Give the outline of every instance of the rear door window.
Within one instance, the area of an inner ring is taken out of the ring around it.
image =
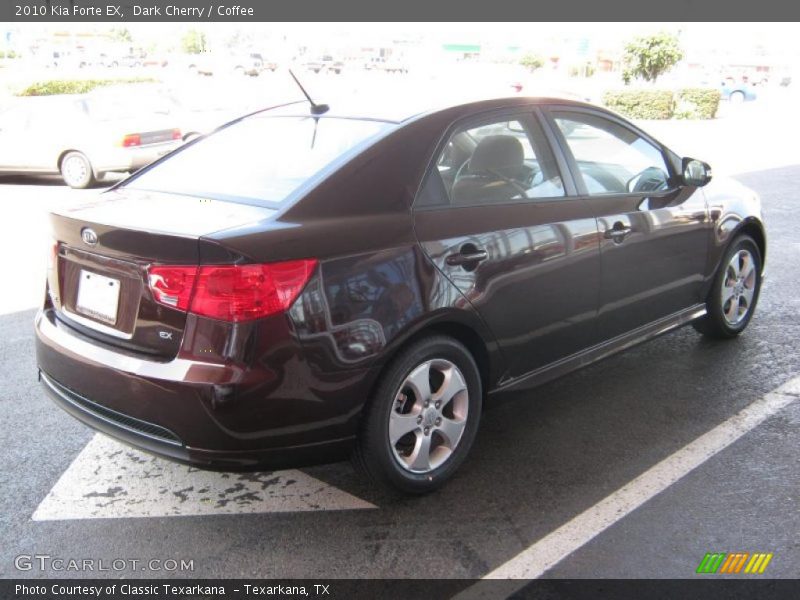
[[[452,134],[437,158],[436,170],[429,175],[417,203],[418,207],[437,204],[436,197],[452,206],[496,205],[563,197],[565,193],[561,177],[551,151],[538,124],[531,120],[504,117],[458,129]]]

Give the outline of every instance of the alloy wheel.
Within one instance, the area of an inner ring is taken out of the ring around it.
[[[723,315],[727,323],[732,326],[736,326],[743,321],[751,309],[756,291],[757,277],[754,257],[748,249],[742,249],[733,254],[727,266],[721,289],[721,303]]]
[[[426,473],[434,470],[446,462],[458,446],[466,426],[469,407],[469,395],[464,376],[455,364],[445,359],[433,359],[420,364],[406,377],[396,395],[389,419],[389,441],[394,457],[403,469],[416,473]]]

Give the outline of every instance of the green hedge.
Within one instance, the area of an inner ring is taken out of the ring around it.
[[[41,96],[65,94],[79,94],[86,93],[96,88],[118,84],[135,83],[143,83],[158,82],[153,78],[125,78],[121,79],[103,79],[81,80],[53,80],[33,83],[23,90],[17,93],[18,96]]]
[[[684,118],[707,119],[711,119],[715,118],[720,102],[721,94],[719,90],[712,88],[685,88],[677,90],[676,96],[678,107],[676,116]]]
[[[629,118],[653,120],[664,120],[672,118],[675,108],[675,102],[673,92],[666,90],[636,90],[609,91],[605,93],[603,99],[605,106]]]
[[[631,90],[609,91],[604,95],[603,100],[605,106],[629,118],[642,119],[663,120],[672,118],[685,119],[713,119],[716,115],[719,105],[721,95],[719,91],[713,88],[683,88],[674,92],[667,90]]]

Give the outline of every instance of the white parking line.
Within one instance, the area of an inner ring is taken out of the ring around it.
[[[371,504],[297,470],[249,473],[223,473],[204,471],[170,462],[125,446],[103,435],[96,434],[64,473],[33,514],[32,520],[153,517],[358,509],[377,508]]]
[[[602,500],[486,575],[482,579],[504,579],[527,580],[538,578],[548,570],[634,510],[670,486],[753,429],[765,420],[796,400],[800,393],[800,377],[797,377],[749,405],[729,419],[685,446]],[[455,597],[461,599],[498,597],[498,585],[478,582]],[[511,594],[523,587],[526,581],[513,581],[502,588],[503,593]]]

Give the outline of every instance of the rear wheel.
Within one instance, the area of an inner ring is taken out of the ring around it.
[[[729,99],[731,103],[736,104],[740,104],[744,102],[745,98],[745,94],[741,91],[733,91],[730,95]]]
[[[474,440],[480,419],[482,390],[479,372],[473,357],[463,345],[450,337],[434,336],[419,341],[402,352],[383,375],[376,392],[366,409],[354,456],[355,465],[380,485],[411,494],[427,493],[439,487],[454,474],[465,458]]]
[[[95,178],[91,163],[85,155],[80,152],[74,151],[66,154],[61,162],[60,169],[62,177],[66,184],[73,188],[82,189],[89,187],[95,182]]]
[[[725,253],[719,270],[715,278],[707,300],[707,312],[706,316],[694,322],[694,327],[701,333],[709,337],[720,339],[732,338],[740,334],[747,326],[754,313],[759,296],[761,283],[761,255],[757,245],[750,236],[743,235],[736,238]]]

